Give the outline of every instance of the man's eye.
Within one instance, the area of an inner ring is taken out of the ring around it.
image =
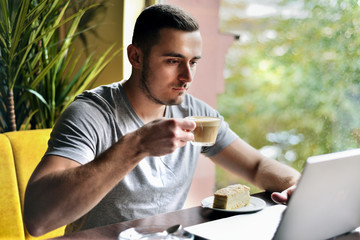
[[[180,61],[172,59],[171,59],[170,58],[167,62],[171,64],[176,64]]]
[[[197,65],[198,62],[197,61],[193,61],[189,63],[193,66]]]

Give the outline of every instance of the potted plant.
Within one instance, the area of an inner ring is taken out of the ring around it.
[[[114,51],[114,45],[110,46],[99,58],[95,59],[93,54],[87,55],[85,61],[80,61],[80,55],[75,56],[72,46],[75,40],[84,30],[79,30],[79,25],[84,15],[99,7],[99,4],[93,4],[83,1],[82,7],[75,11],[71,11],[72,1],[68,0],[0,0],[0,126],[0,132],[15,131],[21,129],[51,128],[58,117],[75,97],[89,86],[115,55],[119,53],[120,49]]]

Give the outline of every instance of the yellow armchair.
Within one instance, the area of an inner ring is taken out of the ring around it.
[[[8,138],[4,134],[0,134],[0,239],[24,239],[25,235],[24,232],[24,226],[22,220],[20,200],[18,187],[16,175],[15,167],[11,145]]]
[[[27,183],[33,171],[39,162],[46,150],[48,140],[50,135],[51,129],[43,129],[41,130],[34,130],[11,132],[0,134],[0,220],[0,239],[46,239],[64,235],[65,226],[55,230],[47,234],[37,238],[31,236],[27,231],[23,224],[22,217],[24,202],[24,194]]]

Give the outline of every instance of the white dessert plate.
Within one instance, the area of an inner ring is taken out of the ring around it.
[[[206,198],[201,201],[201,205],[203,208],[207,208],[218,211],[231,212],[240,212],[238,213],[253,212],[258,211],[263,209],[266,205],[265,201],[259,198],[255,197],[250,197],[250,202],[247,206],[236,209],[230,209],[232,210],[227,209],[223,209],[215,208],[212,207],[213,205],[214,196],[211,196]]]

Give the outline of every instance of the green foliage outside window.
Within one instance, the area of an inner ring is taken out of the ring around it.
[[[87,55],[85,47],[83,52],[75,51],[72,45],[78,36],[84,41],[83,32],[94,30],[95,24],[88,25],[92,19],[102,8],[102,4],[91,1],[51,0],[14,0],[10,1],[0,0],[0,132],[30,129],[52,128],[56,120],[75,97],[89,87],[107,65],[120,50],[111,46],[96,59],[93,54]],[[83,54],[85,59],[81,60]]]
[[[286,18],[281,16],[257,19],[253,26],[266,26],[261,29],[255,27],[251,33],[252,39],[246,42],[239,41],[232,46],[227,57],[227,66],[226,91],[218,99],[218,108],[235,132],[255,147],[263,150],[271,148],[277,150],[276,159],[294,167],[301,172],[303,168],[306,158],[312,155],[326,153],[359,147],[360,105],[360,9],[358,1],[352,1],[308,0],[303,2],[302,10],[303,17]],[[222,171],[218,170],[219,185],[225,185],[234,180],[224,180]],[[241,24],[242,19],[231,19],[223,25],[226,26]],[[293,3],[297,1],[285,1],[284,5]]]

